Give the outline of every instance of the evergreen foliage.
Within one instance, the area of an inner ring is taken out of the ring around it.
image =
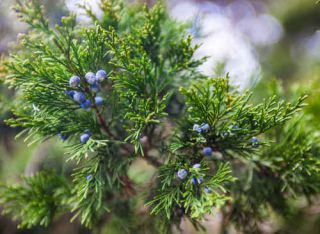
[[[248,233],[258,233],[258,221],[273,211],[285,216],[290,214],[289,200],[302,196],[308,198],[318,193],[320,188],[319,159],[320,147],[318,133],[307,127],[308,117],[298,113],[304,105],[306,97],[302,96],[292,103],[281,101],[275,96],[256,103],[251,98],[251,92],[240,92],[230,85],[228,76],[224,78],[214,78],[203,75],[197,69],[206,59],[195,60],[194,53],[199,46],[192,45],[192,38],[185,33],[186,26],[178,24],[169,18],[161,1],[151,8],[139,5],[127,5],[119,0],[102,0],[100,5],[104,15],[98,19],[89,7],[82,6],[92,21],[89,26],[79,23],[72,13],[62,18],[61,24],[51,27],[38,0],[18,0],[15,9],[19,18],[30,26],[30,30],[20,38],[20,44],[4,62],[5,83],[17,90],[13,118],[6,122],[13,127],[23,127],[21,135],[25,135],[30,144],[59,136],[66,144],[66,163],[75,162],[74,172],[67,176],[44,171],[33,176],[24,178],[22,184],[2,186],[0,203],[4,206],[4,212],[21,221],[20,227],[47,226],[57,215],[70,212],[87,227],[92,228],[104,221],[109,221],[108,213],[120,218],[127,226],[125,231],[130,233],[138,227],[126,216],[135,212],[135,198],[142,196],[149,212],[146,216],[150,222],[159,225],[158,233],[170,232],[172,224],[179,226],[182,216],[186,217],[197,227],[201,227],[201,222],[207,214],[223,213],[226,228],[232,223]],[[127,172],[136,158],[142,158],[154,167],[157,179],[151,181],[152,186],[140,194]],[[119,212],[125,206],[126,214]]]
[[[47,171],[43,171],[31,177],[23,177],[24,184],[12,185],[5,187],[1,187],[1,194],[6,194],[1,197],[1,203],[5,204],[4,214],[10,214],[15,219],[22,220],[18,227],[25,228],[29,228],[38,225],[46,226],[51,222],[55,215],[61,214],[67,206],[66,200],[70,195],[70,188],[64,177],[55,175],[53,172]]]

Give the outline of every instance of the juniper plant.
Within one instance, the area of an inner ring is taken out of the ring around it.
[[[58,215],[71,212],[85,227],[94,228],[115,216],[127,224],[123,230],[132,233],[137,227],[128,217],[136,212],[139,197],[147,207],[147,214],[139,214],[157,225],[150,225],[148,229],[161,233],[170,232],[173,225],[179,226],[183,216],[187,218],[199,228],[206,214],[223,213],[225,229],[232,224],[249,233],[257,233],[259,220],[274,211],[286,216],[290,211],[289,201],[297,196],[309,198],[319,192],[319,142],[315,132],[304,127],[305,119],[296,114],[304,105],[305,95],[299,98],[291,104],[273,97],[266,99],[259,103],[252,102],[250,91],[240,92],[230,85],[228,77],[212,78],[200,73],[197,68],[207,59],[194,59],[194,53],[198,46],[192,45],[192,39],[186,32],[186,25],[181,25],[171,20],[161,1],[151,8],[140,5],[127,5],[119,0],[102,0],[100,6],[104,15],[99,19],[87,6],[82,6],[91,20],[90,26],[78,23],[74,14],[63,17],[60,25],[51,27],[38,0],[19,0],[14,8],[21,20],[29,24],[30,30],[20,38],[19,45],[5,62],[5,82],[17,91],[13,118],[6,121],[13,127],[23,127],[22,135],[26,135],[31,144],[59,136],[66,144],[66,163],[76,162],[72,175],[65,175],[44,171],[23,179],[22,184],[2,186],[0,200],[5,213],[20,221],[20,227],[27,228],[38,225],[47,226]],[[152,178],[147,189],[141,191],[127,173],[130,167],[139,157],[153,166],[156,179]]]

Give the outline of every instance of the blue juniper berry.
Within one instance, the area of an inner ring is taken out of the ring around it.
[[[65,134],[62,134],[59,130],[58,137],[63,141],[67,140],[67,139],[69,136]]]
[[[188,174],[187,170],[183,169],[179,169],[177,173],[177,177],[183,180],[184,179],[186,178]]]
[[[201,164],[197,163],[196,165],[195,163],[192,167],[192,168],[199,169],[201,166]]]
[[[232,130],[233,131],[239,130],[239,126],[237,125],[230,125],[230,127]]]
[[[98,70],[100,71],[97,71],[96,75],[96,79],[98,82],[102,82],[103,80],[107,78],[107,74],[106,71],[102,70]]]
[[[100,91],[100,87],[99,84],[95,83],[90,86],[91,91],[96,93]]]
[[[66,92],[65,90],[65,95],[66,93],[69,97],[73,98],[73,97],[75,93],[75,91],[73,90],[67,90]]]
[[[90,72],[86,73],[85,77],[88,83],[92,85],[93,84],[96,82],[96,77],[94,73],[93,72]]]
[[[81,92],[75,92],[73,96],[74,101],[75,101],[79,103],[83,103],[86,99],[85,94]]]
[[[259,141],[257,137],[252,137],[251,141],[253,146],[254,148],[255,146],[255,148],[259,146]]]
[[[198,179],[196,177],[192,177],[191,180],[194,186],[195,184],[195,186],[198,185]]]
[[[80,77],[78,76],[72,76],[69,81],[69,85],[72,87],[77,87],[80,83]]]
[[[203,132],[202,131],[201,127],[199,126],[201,125],[195,124],[193,126],[193,130],[198,132],[199,133]]]
[[[90,173],[86,178],[87,181],[91,181],[93,177]]]
[[[212,193],[212,190],[210,188],[206,187],[205,186],[204,191],[207,193]]]
[[[230,133],[226,132],[224,133],[223,134],[224,139],[225,138],[229,136],[229,134]]]
[[[96,96],[95,98],[95,102],[97,106],[101,106],[103,103],[103,98],[99,96]]]
[[[206,123],[206,124],[201,125],[201,130],[204,131],[208,131],[210,127],[209,124]]]
[[[213,152],[212,148],[210,147],[205,147],[204,146],[203,151],[204,156],[211,156]]]
[[[257,137],[252,137],[251,142],[254,143],[258,143],[258,141]]]
[[[86,109],[90,107],[91,105],[91,101],[87,99],[86,101],[85,99],[85,101],[80,104],[82,105],[80,105],[82,109]]]
[[[90,134],[86,133],[85,133],[80,136],[80,140],[82,143],[86,143],[89,139],[91,136]]]
[[[199,183],[201,183],[205,180],[204,179],[201,175],[201,177],[199,177]]]

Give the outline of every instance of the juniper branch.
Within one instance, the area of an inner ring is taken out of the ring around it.
[[[248,233],[256,232],[258,219],[262,216],[261,209],[267,206],[282,215],[288,212],[288,200],[298,196],[309,198],[319,192],[318,159],[319,144],[316,133],[305,125],[306,119],[296,117],[303,107],[306,97],[302,96],[292,104],[273,97],[258,103],[252,102],[251,91],[239,92],[230,84],[228,76],[224,78],[212,78],[200,73],[198,67],[206,58],[197,60],[193,57],[198,46],[192,44],[192,37],[185,34],[185,27],[171,20],[160,1],[153,7],[125,5],[122,1],[101,1],[103,16],[99,20],[89,8],[82,6],[94,22],[88,28],[78,23],[73,14],[63,18],[61,26],[51,27],[38,0],[19,1],[16,8],[20,19],[30,25],[30,31],[21,38],[19,50],[13,53],[5,63],[6,82],[18,91],[13,111],[16,116],[6,122],[13,127],[23,127],[22,133],[31,143],[58,136],[66,143],[66,158],[68,162],[75,161],[74,170],[70,184],[59,183],[65,178],[44,172],[24,180],[31,181],[28,185],[4,186],[1,200],[6,212],[21,220],[21,226],[48,225],[55,216],[60,204],[67,208],[60,212],[76,212],[74,218],[79,218],[84,226],[93,228],[100,222],[105,222],[105,212],[118,213],[119,203],[126,207],[126,216],[135,212],[132,201],[141,195],[139,187],[127,172],[136,158],[141,157],[154,167],[154,175],[159,175],[156,180],[150,179],[147,194],[143,199],[148,205],[152,214],[148,219],[154,221],[166,231],[170,230],[170,225],[179,225],[183,215],[199,228],[204,216],[220,209],[225,215],[225,226],[234,223]],[[44,202],[34,207],[34,197]],[[63,195],[54,193],[63,186]],[[23,204],[31,209],[24,209]]]

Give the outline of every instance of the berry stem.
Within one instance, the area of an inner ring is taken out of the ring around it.
[[[122,176],[121,178],[124,185],[124,194],[127,199],[135,195],[136,193],[134,186],[134,182],[126,175]]]
[[[111,137],[115,139],[115,136],[114,135],[110,130],[104,119],[99,110],[96,104],[95,103],[94,101],[92,107],[94,109],[98,118],[100,124],[104,131]],[[86,85],[85,89],[85,93],[91,94],[90,93],[89,89]],[[93,96],[93,101],[95,97],[95,93]]]
[[[96,104],[93,104],[93,108],[96,112],[99,122],[104,131],[111,137],[115,139],[115,135],[111,132],[103,117],[99,111],[99,110]],[[144,153],[144,157],[146,161],[155,167],[160,167],[162,164],[155,159],[149,156],[148,153],[148,152],[151,147],[151,141],[149,140],[147,149],[143,149]],[[123,148],[127,153],[132,154],[134,153],[132,149],[129,146],[125,145],[124,144]]]
[[[96,105],[94,103],[93,107],[95,110],[100,124],[103,129],[110,137],[115,138],[114,134],[111,132],[104,119],[98,109]]]
[[[98,118],[100,124],[103,129],[111,138],[116,139],[115,135],[111,132],[103,117],[99,111],[99,110],[96,104],[93,104],[93,108],[96,112],[96,114]],[[124,144],[123,148],[127,153],[132,154],[133,152],[134,151],[130,149],[129,146],[125,145]]]

